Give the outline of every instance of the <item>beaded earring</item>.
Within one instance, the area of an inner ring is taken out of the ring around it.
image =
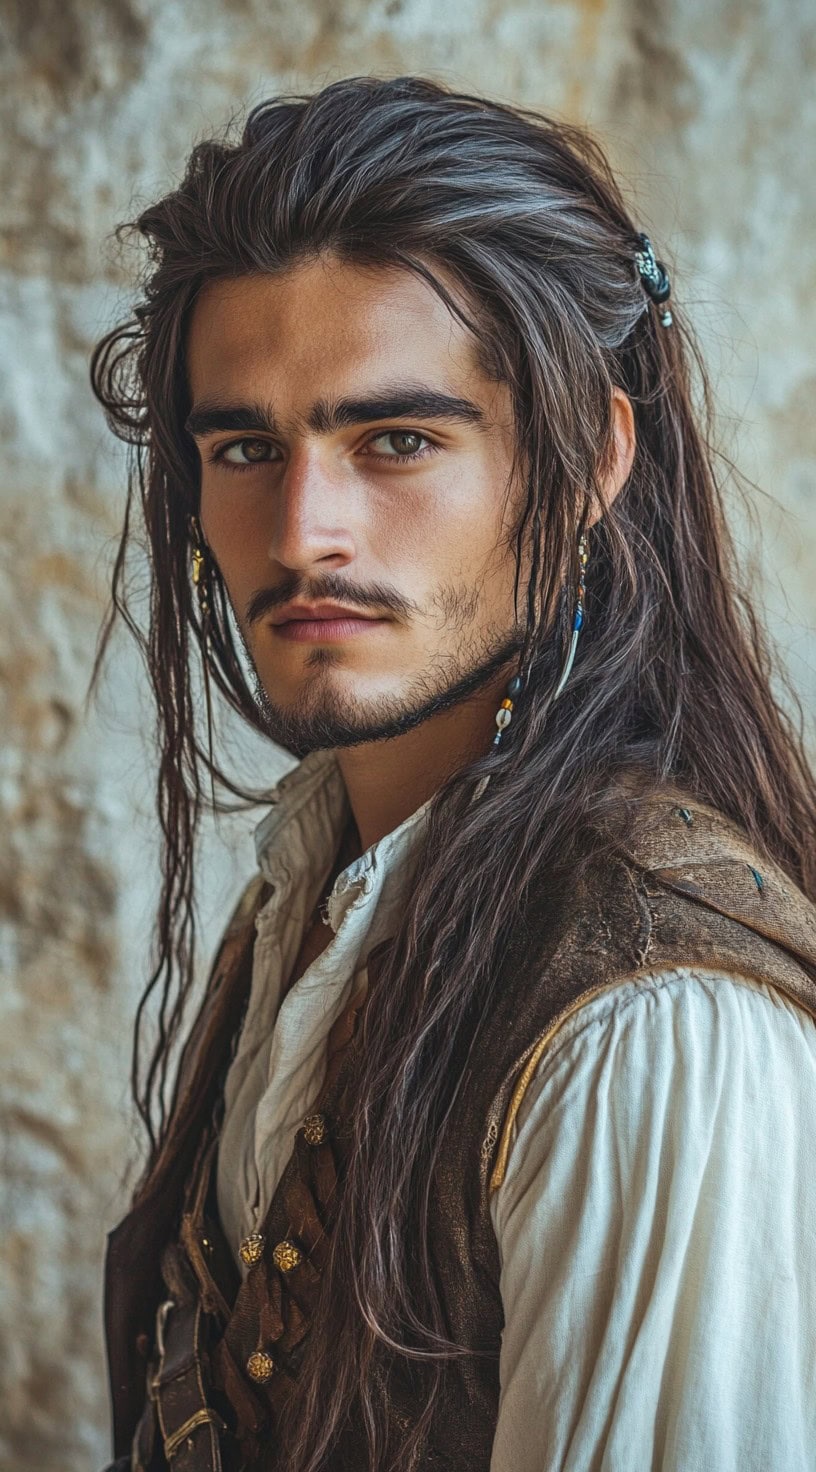
[[[551,700],[557,699],[563,691],[572,669],[577,649],[578,640],[584,620],[584,609],[586,569],[588,561],[588,553],[586,539],[582,533],[578,544],[579,576],[577,598],[573,619],[571,641],[564,667]]]
[[[521,693],[525,682],[524,677],[517,674],[510,679],[506,688],[506,696],[495,716],[496,725],[498,729],[493,741],[494,746],[500,745],[503,732],[511,722],[514,703],[514,697]]]
[[[560,677],[552,696],[550,703],[560,696],[568,680],[575,658],[579,636],[584,622],[584,604],[586,588],[586,569],[588,562],[588,554],[586,538],[583,534],[579,537],[578,548],[579,573],[576,603],[573,618],[570,645]],[[501,745],[502,734],[511,722],[515,698],[524,688],[525,680],[523,676],[516,674],[510,680],[506,688],[507,694],[495,716],[497,732],[492,745],[497,746]]]

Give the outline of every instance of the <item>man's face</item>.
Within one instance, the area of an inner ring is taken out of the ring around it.
[[[192,312],[187,359],[192,408],[189,424],[201,454],[201,530],[220,569],[252,667],[269,735],[297,752],[397,735],[490,683],[499,687],[521,639],[513,608],[515,497],[512,490],[513,428],[510,393],[479,366],[475,341],[429,286],[407,271],[363,268],[325,256],[277,275],[249,275],[206,287]],[[308,619],[303,609],[286,610],[290,601],[312,604],[325,599],[348,607],[351,621]]]

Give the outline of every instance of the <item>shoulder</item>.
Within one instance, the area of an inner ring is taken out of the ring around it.
[[[211,958],[207,980],[195,1029],[219,998],[222,992],[230,987],[237,973],[244,970],[252,952],[256,935],[256,919],[272,892],[270,884],[259,871],[245,883],[231,909]]]
[[[703,968],[673,967],[628,979],[594,997],[565,1021],[538,1064],[516,1118],[520,1129],[542,1094],[595,1078],[603,1068],[620,1074],[620,1088],[644,1080],[638,1064],[646,1068],[661,1061],[678,1073],[700,1062],[721,1074],[742,1072],[753,1060],[794,1064],[806,1056],[816,1069],[816,1018],[788,995],[769,982]]]
[[[589,883],[603,886],[603,870],[610,860],[653,892],[660,888],[670,896],[739,921],[766,938],[785,941],[792,953],[816,962],[816,907],[770,855],[760,849],[739,824],[719,811],[679,790],[666,787],[650,792],[641,799],[622,804],[616,826],[611,829],[608,858],[589,866]],[[683,913],[696,914],[688,906]]]
[[[259,871],[246,882],[228,915],[227,921],[221,932],[211,963],[207,995],[218,990],[225,976],[254,943],[257,917],[272,893],[272,886]]]
[[[243,932],[247,926],[253,926],[255,918],[272,892],[272,886],[260,872],[256,872],[244,885],[232,909],[223,937],[225,939],[239,931]]]
[[[762,850],[737,823],[719,811],[679,791],[665,790],[651,793],[632,813],[628,829],[615,845],[622,862],[648,883],[652,892],[657,888],[680,900],[692,901],[694,908],[685,913],[699,915],[700,908],[737,922],[765,939],[782,943],[792,954],[811,964],[816,963],[816,907],[770,855]]]
[[[559,906],[554,925],[553,890],[546,874],[536,875],[518,949],[533,964],[526,977],[534,990],[538,932],[546,937],[540,958],[546,954],[551,991],[555,982],[566,1001],[577,988],[586,991],[628,975],[679,966],[700,966],[728,973],[759,975],[799,989],[802,1002],[808,989],[801,968],[816,978],[816,908],[787,874],[728,817],[676,790],[665,787],[636,799],[624,799],[598,829],[590,854],[578,868]],[[576,960],[580,961],[583,984],[575,979]]]

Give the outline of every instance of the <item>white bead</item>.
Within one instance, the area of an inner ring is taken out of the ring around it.
[[[508,726],[512,718],[510,709],[502,708],[497,711],[495,719],[497,727],[502,730]]]

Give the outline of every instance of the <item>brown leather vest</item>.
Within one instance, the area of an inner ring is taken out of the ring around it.
[[[357,1003],[345,1014],[322,1094],[300,1132],[258,1241],[248,1239],[242,1250],[253,1263],[242,1285],[217,1221],[213,1181],[220,1092],[249,987],[255,914],[270,892],[259,877],[248,887],[222,941],[201,1010],[185,1048],[169,1136],[147,1189],[109,1239],[106,1266],[106,1329],[114,1413],[114,1450],[124,1466],[151,1472],[244,1472],[275,1467],[277,1413],[292,1391],[309,1333],[319,1333],[318,1292],[344,1159],[353,1142]],[[532,886],[524,917],[506,952],[490,1025],[446,1128],[440,1164],[431,1183],[430,1244],[442,1291],[448,1332],[460,1344],[489,1353],[449,1362],[436,1415],[415,1462],[417,1469],[487,1470],[498,1409],[498,1354],[503,1323],[497,1246],[489,1214],[490,1195],[503,1179],[516,1116],[527,1085],[565,1018],[603,991],[665,967],[700,966],[774,985],[816,1017],[816,910],[776,865],[756,855],[738,829],[703,805],[670,794],[652,801],[630,844],[587,872],[545,927],[535,922],[546,902],[546,875]],[[407,1373],[403,1359],[383,1357],[378,1373],[387,1381],[393,1444],[414,1424],[423,1405],[421,1379]],[[369,1465],[362,1429],[352,1420],[327,1467],[357,1472]],[[368,957],[368,996],[373,993],[388,941]],[[133,1463],[128,1456],[138,1422]]]

